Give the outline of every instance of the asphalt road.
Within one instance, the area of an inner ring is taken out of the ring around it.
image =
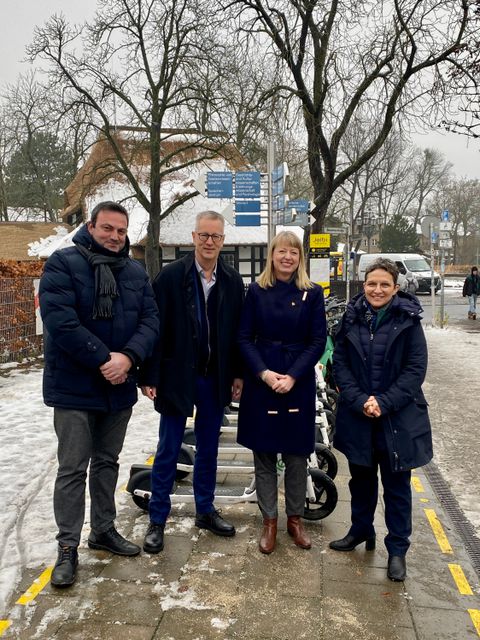
[[[468,306],[468,300],[462,297],[461,290],[453,290],[446,288],[444,298],[444,314],[447,324],[454,324],[458,321],[467,320]],[[418,298],[424,310],[423,318],[429,325],[432,321],[432,302],[431,295],[423,294],[419,294]],[[435,296],[435,316],[437,323],[439,322],[441,307],[441,292]]]

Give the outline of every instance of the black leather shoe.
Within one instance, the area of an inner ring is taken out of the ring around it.
[[[387,572],[387,576],[390,580],[395,581],[404,581],[407,576],[406,560],[405,556],[389,555],[388,562]]]
[[[337,551],[352,551],[355,547],[364,542],[366,543],[365,547],[368,552],[375,549],[376,538],[375,535],[368,537],[356,537],[348,533],[344,538],[330,542],[329,547]]]
[[[216,535],[230,537],[235,535],[235,528],[221,517],[218,511],[215,510],[207,514],[196,514],[195,525],[200,528],[207,529]]]
[[[163,550],[164,546],[164,534],[165,524],[158,524],[150,523],[146,534],[144,539],[143,550],[148,553],[152,554],[156,554]]]
[[[76,575],[76,571],[78,564],[78,557],[77,548],[72,546],[63,546],[59,545],[57,560],[51,575],[51,583],[53,586],[62,588],[70,586],[75,582]]]
[[[139,554],[141,550],[139,546],[127,540],[112,526],[111,528],[104,532],[100,533],[91,532],[88,541],[88,545],[91,549],[104,550],[110,551],[112,553],[123,556],[135,556]]]

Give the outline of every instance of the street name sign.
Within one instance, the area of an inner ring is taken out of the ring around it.
[[[332,235],[338,234],[342,234],[346,233],[346,228],[342,227],[325,227],[325,233],[334,234]]]

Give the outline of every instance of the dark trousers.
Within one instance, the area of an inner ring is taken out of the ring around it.
[[[278,514],[278,487],[277,464],[277,454],[269,453],[254,452],[255,474],[256,491],[259,508],[264,518],[276,518]],[[303,515],[305,506],[307,477],[306,457],[289,454],[282,454],[282,459],[285,465],[285,474],[284,478],[286,511],[287,516],[296,516]]]
[[[214,497],[215,491],[219,434],[225,408],[219,405],[217,398],[217,386],[214,378],[198,376],[196,384],[196,395],[194,402],[196,409],[194,429],[196,438],[196,449],[193,478],[196,512],[200,514],[211,513],[214,509]],[[186,421],[186,417],[181,415],[162,415],[160,421],[159,440],[152,471],[152,495],[149,505],[150,519],[152,523],[159,524],[165,523],[171,508],[170,494],[174,484],[177,461],[183,438]]]
[[[352,525],[349,533],[357,537],[371,537],[374,533],[374,516],[378,499],[378,469],[379,467],[384,492],[385,514],[385,521],[388,532],[385,538],[385,545],[390,555],[405,555],[410,545],[409,537],[412,531],[412,516],[411,471],[392,472],[388,452],[384,450],[374,450],[374,466],[366,467],[349,463],[351,478],[349,485],[351,496],[351,511]]]
[[[58,530],[57,540],[63,546],[78,546],[84,521],[85,509],[85,497],[87,468],[90,463],[89,480],[89,488],[91,503],[91,529],[98,533],[104,532],[113,525],[116,515],[114,495],[118,478],[118,458],[123,446],[127,425],[132,412],[132,408],[112,413],[106,413],[54,408],[54,425],[58,440],[58,460],[59,466],[54,489],[54,512]]]

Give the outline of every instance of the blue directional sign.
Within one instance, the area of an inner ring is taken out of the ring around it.
[[[285,222],[286,225],[305,227],[309,225],[308,213],[301,213],[296,215],[294,219],[292,219],[288,222]]]
[[[286,163],[282,163],[273,169],[271,176],[272,182],[272,192],[273,196],[281,196],[284,192],[285,179],[288,172],[288,169]]]
[[[439,238],[439,233],[437,232],[432,232],[431,235],[431,242],[433,243],[437,243]]]
[[[233,194],[233,176],[232,172],[227,171],[225,172],[207,172],[207,198],[232,198]]]
[[[281,210],[285,209],[286,204],[287,200],[285,195],[279,195],[281,196],[276,196],[274,199],[274,207],[273,205],[274,210]]]
[[[308,200],[302,199],[294,199],[289,201],[286,208],[290,209],[294,209],[299,213],[307,213],[309,212],[310,204]]]
[[[448,210],[444,210],[441,215],[441,220],[444,222],[448,222],[449,220],[449,212]]]
[[[261,205],[260,200],[235,200],[235,213],[260,213],[261,209]]]
[[[275,182],[280,181],[278,180],[283,180],[284,174],[284,165],[282,164],[274,168],[272,172],[272,181]]]
[[[243,215],[237,215],[235,218],[235,222],[236,226],[260,226],[261,222],[260,215],[250,214],[245,214]]]
[[[273,181],[272,184],[272,192],[273,196],[278,196],[283,194],[284,185],[283,184],[283,180],[279,181]]]
[[[235,198],[260,198],[260,173],[255,171],[251,171],[249,172],[237,172],[235,175]]]

